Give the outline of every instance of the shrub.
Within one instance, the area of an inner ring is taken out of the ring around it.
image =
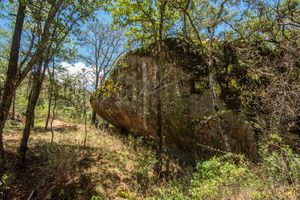
[[[138,165],[137,163],[136,169],[133,175],[135,178],[139,187],[143,190],[147,190],[148,187],[153,178],[153,169],[157,161],[156,160],[153,154],[150,153],[152,152],[148,152],[146,156],[143,159],[139,160]]]
[[[245,161],[243,157],[238,157],[240,161],[235,161],[231,154],[229,154],[222,157],[215,157],[207,161],[203,162],[199,162],[196,167],[196,171],[193,176],[191,181],[191,185],[189,191],[193,199],[216,199],[233,196],[239,193],[241,189],[246,187],[249,188],[253,187],[256,182],[254,173],[250,169],[249,163]]]
[[[170,182],[167,188],[161,188],[158,190],[159,194],[159,198],[155,198],[157,199],[170,200],[188,200],[190,199],[188,195],[184,193],[188,190],[186,190],[189,186],[189,181],[186,177],[186,179],[182,179]]]
[[[268,181],[275,183],[282,183],[286,182],[289,184],[295,184],[299,183],[300,171],[300,158],[299,154],[293,152],[293,151],[288,145],[284,144],[283,139],[276,134],[271,134],[267,139],[265,143],[261,145],[260,150],[260,154],[262,163],[262,167],[265,171],[268,179]]]
[[[219,157],[214,157],[209,160],[197,163],[195,170],[191,176],[191,178],[186,176],[179,180],[169,182],[168,187],[159,190],[161,197],[160,199],[271,199],[275,198],[280,199],[298,199],[299,190],[300,168],[300,161],[299,154],[295,153],[289,146],[284,143],[282,138],[275,134],[271,134],[259,147],[260,161],[257,166],[246,160],[241,156],[229,154]]]

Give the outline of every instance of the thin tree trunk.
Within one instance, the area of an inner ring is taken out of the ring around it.
[[[156,100],[155,114],[156,124],[156,133],[158,138],[158,142],[156,150],[156,158],[157,160],[156,171],[158,174],[162,171],[163,161],[163,157],[164,139],[162,127],[162,107],[161,88],[161,75],[160,75],[163,64],[164,55],[163,50],[161,50],[158,55],[157,59],[156,68],[156,83],[158,88],[156,94],[155,98]]]
[[[41,91],[45,73],[48,63],[45,63],[43,67],[43,62],[41,61],[34,75],[32,87],[30,94],[26,111],[26,116],[25,125],[21,142],[19,150],[20,156],[21,165],[25,167],[26,161],[26,154],[28,147],[28,141],[30,134],[31,128],[34,121],[34,114],[36,105]]]
[[[19,52],[20,48],[21,38],[25,16],[26,5],[24,1],[20,1],[19,4],[14,31],[13,35],[11,48],[9,61],[4,88],[1,101],[0,108],[0,171],[2,171],[4,167],[5,163],[4,157],[3,136],[3,131],[9,110],[11,106],[13,95],[12,91],[15,91],[16,87],[17,87],[16,82],[17,76],[19,71],[18,68]]]
[[[97,126],[96,121],[96,117],[97,115],[95,111],[93,109],[92,114],[92,120],[91,120],[94,125]],[[99,74],[100,73],[96,72],[96,77],[95,88],[93,89],[97,90],[99,85]]]
[[[48,128],[49,121],[51,113],[51,107],[53,92],[54,75],[54,66],[53,64],[52,72],[53,73],[49,73],[50,86],[49,91],[49,96],[48,107],[47,116],[44,129],[46,131]],[[48,71],[50,72],[50,70]]]
[[[188,37],[187,36],[187,27],[186,20],[186,16],[183,12],[183,30],[182,30],[184,38]]]
[[[213,109],[215,113],[217,116],[217,121],[219,128],[225,147],[226,151],[230,151],[231,149],[228,140],[227,136],[223,129],[221,118],[218,112],[219,112],[219,107],[217,97],[215,90],[217,80],[216,79],[216,70],[214,65],[213,50],[213,38],[214,32],[213,32],[210,30],[207,31],[210,33],[210,48],[208,56],[208,60],[209,74],[209,84],[211,89],[212,95],[212,101]]]
[[[167,1],[163,1],[161,6],[160,9],[160,15],[159,34],[158,49],[157,53],[156,72],[155,77],[156,75],[156,83],[158,87],[158,89],[156,93],[156,108],[155,112],[156,124],[156,133],[158,137],[158,145],[156,149],[156,158],[157,160],[156,171],[159,175],[162,170],[163,162],[163,152],[164,138],[162,128],[162,109],[161,88],[161,77],[160,73],[161,73],[164,60],[163,38],[164,28],[164,18],[165,10],[167,3]]]
[[[29,75],[26,89],[27,98],[29,98],[30,91],[31,89],[32,79],[31,75]]]
[[[86,107],[86,93],[84,88],[84,111],[85,125],[84,130],[85,128],[85,133],[84,144],[84,148],[86,148],[87,134],[87,122]]]
[[[161,172],[163,163],[163,156],[162,158],[163,150],[163,143],[162,124],[162,104],[161,100],[160,83],[160,76],[159,67],[158,65],[158,70],[156,73],[156,80],[158,83],[158,89],[156,93],[156,108],[155,112],[156,126],[156,133],[158,137],[158,145],[156,149],[156,155],[157,163],[156,170],[159,174]]]
[[[52,86],[49,87],[51,87],[49,92],[49,96],[48,107],[47,116],[44,129],[46,131],[48,128],[49,121],[50,117],[51,113],[50,115],[51,111],[51,106],[53,93],[52,88]]]
[[[96,119],[96,113],[93,109],[92,114],[92,122],[96,127],[97,125],[96,122],[97,124]]]
[[[184,10],[182,14],[183,16],[182,15],[183,19],[183,31],[182,29],[183,35],[186,39],[187,37],[187,23],[186,14],[185,14],[189,8],[190,6],[190,0],[188,0],[185,5],[185,6]]]
[[[0,86],[0,103],[1,101],[2,94],[3,88],[3,86]]]
[[[51,130],[51,146],[53,145],[54,139],[54,135],[53,124],[55,117],[55,113],[57,102],[58,93],[56,92],[55,91],[54,103],[52,113],[52,118],[50,126]]]
[[[84,115],[85,115],[85,128],[84,126],[85,132],[84,144],[84,148],[86,148],[87,134],[87,120],[86,111]]]

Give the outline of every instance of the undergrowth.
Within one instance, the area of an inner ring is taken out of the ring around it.
[[[195,170],[192,174],[187,175],[179,180],[171,181],[166,188],[161,189],[158,196],[153,199],[177,200],[192,199],[296,199],[300,199],[300,194],[299,186],[300,180],[300,159],[299,154],[293,152],[291,148],[283,143],[282,138],[275,134],[271,134],[259,147],[260,151],[259,154],[261,162],[255,165],[244,158],[233,154],[227,154],[223,156],[214,157],[209,160],[197,163]]]

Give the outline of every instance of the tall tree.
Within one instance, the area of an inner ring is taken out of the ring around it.
[[[1,95],[0,114],[0,171],[2,171],[5,163],[4,156],[3,140],[2,139],[3,130],[6,118],[7,118],[8,112],[11,105],[11,101],[13,97],[11,93],[13,91],[15,91],[16,86],[16,82],[15,78],[17,74],[18,70],[19,52],[20,48],[21,38],[25,16],[26,5],[25,2],[21,1],[20,0],[19,4],[13,36],[10,53],[8,68],[6,75],[6,79],[3,90],[3,94]]]
[[[42,87],[42,85],[47,67],[48,67],[49,61],[47,60],[45,61],[40,61],[40,62],[36,67],[36,69],[32,72],[33,74],[33,81],[31,90],[29,96],[28,103],[26,111],[26,115],[25,126],[23,132],[22,138],[19,151],[20,151],[20,159],[22,166],[25,166],[26,157],[26,153],[28,148],[27,145],[31,128],[32,127],[32,123],[34,119],[34,113],[35,109]]]
[[[49,82],[49,87],[48,92],[49,96],[48,103],[48,108],[46,120],[44,130],[47,130],[48,128],[48,126],[50,118],[52,101],[53,97],[54,83],[55,80],[54,79],[55,69],[54,62],[53,60],[53,64],[52,69],[49,68],[47,69],[49,77],[48,76]]]
[[[157,172],[160,173],[162,169],[163,161],[163,157],[162,157],[164,145],[164,137],[162,127],[162,109],[161,88],[161,72],[165,62],[166,56],[165,57],[164,47],[166,15],[167,6],[168,2],[167,0],[163,0],[158,2],[159,10],[159,18],[158,35],[157,50],[156,54],[157,60],[156,66],[157,64],[156,73],[156,82],[158,89],[156,92],[156,109],[155,113],[156,121],[156,133],[158,137],[159,141],[158,142],[158,146],[156,150],[156,158],[158,162],[156,167]]]
[[[109,73],[111,68],[117,60],[122,54],[125,50],[125,39],[122,30],[115,30],[109,27],[109,25],[99,21],[98,19],[93,19],[88,22],[84,30],[81,31],[80,40],[81,40],[80,45],[86,49],[85,53],[80,54],[80,58],[89,66],[92,68],[93,72],[94,86],[95,91],[98,87],[105,79]],[[92,115],[92,123],[96,124],[96,114],[93,110]]]

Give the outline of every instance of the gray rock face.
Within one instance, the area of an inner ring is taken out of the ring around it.
[[[155,130],[155,95],[158,90],[160,91],[162,100],[162,128],[166,146],[170,153],[178,158],[191,163],[198,159],[205,159],[217,154],[227,151],[244,154],[249,158],[254,160],[256,156],[256,147],[251,127],[238,115],[222,106],[222,101],[217,102],[221,108],[218,113],[215,112],[212,101],[212,93],[208,83],[208,68],[202,64],[202,59],[183,44],[177,44],[175,45],[168,45],[168,50],[165,56],[165,61],[163,66],[161,66],[161,85],[159,89],[155,80],[156,60],[150,53],[142,52],[132,52],[120,59],[109,78],[91,97],[91,104],[93,109],[102,117],[117,127],[125,129],[134,134],[144,136],[150,140],[157,140],[157,136]]]

